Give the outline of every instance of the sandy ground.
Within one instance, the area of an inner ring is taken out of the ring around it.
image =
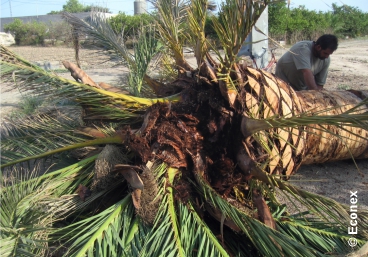
[[[360,171],[360,173],[352,160],[304,166],[300,168],[296,175],[292,177],[291,181],[302,188],[309,191],[327,196],[345,204],[349,204],[351,191],[357,191],[358,199],[358,208],[368,210],[368,160],[357,160],[357,165]],[[331,56],[331,64],[327,81],[325,88],[328,90],[345,89],[368,90],[368,39],[348,40],[340,42],[339,47],[335,53]],[[124,68],[110,68],[113,63],[104,58],[100,58],[95,51],[82,49],[81,53],[82,67],[92,79],[98,82],[106,82],[112,84],[120,83],[122,76],[128,71]],[[46,61],[56,61],[68,60],[74,62],[74,53],[72,49],[68,48],[24,47],[11,47],[9,48],[29,61],[42,63]],[[2,83],[1,88],[1,106],[0,115],[2,120],[7,113],[16,110],[19,106],[17,105],[22,97],[17,90]],[[286,50],[280,48],[276,50],[276,57],[280,57]],[[68,73],[61,73],[63,77],[71,78]]]

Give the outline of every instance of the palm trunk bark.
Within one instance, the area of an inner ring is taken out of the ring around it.
[[[306,143],[307,147],[302,163],[303,164],[321,163],[329,161],[343,160],[343,159],[368,157],[368,144],[367,140],[368,136],[368,131],[361,128],[346,126],[338,126],[324,125],[323,128],[329,129],[330,133],[320,129],[322,128],[319,124],[307,127]],[[299,92],[296,92],[302,104],[304,111],[317,112],[321,112],[320,115],[335,115],[343,113],[360,103],[361,99],[349,92],[345,91],[320,91],[316,92],[312,91],[303,91]],[[328,109],[328,111],[322,112],[320,111]],[[341,106],[338,108],[335,106]],[[367,107],[365,110],[368,111]]]
[[[362,102],[357,93],[353,93],[346,91],[302,91],[296,92],[283,81],[271,74],[263,71],[248,68],[243,69],[248,81],[240,95],[243,103],[244,115],[247,119],[243,119],[242,126],[242,131],[246,138],[243,143],[246,153],[254,162],[263,167],[267,166],[267,170],[270,174],[291,176],[302,164],[320,163],[351,158],[368,158],[368,131],[363,129],[349,126],[343,126],[321,125],[317,124],[303,127],[273,128],[252,133],[256,125],[249,121],[255,119],[265,119],[275,117],[290,117],[302,114],[335,115],[343,113]],[[363,105],[357,112],[367,112],[368,108]],[[266,121],[262,124],[269,126]],[[363,97],[365,92],[360,92]]]

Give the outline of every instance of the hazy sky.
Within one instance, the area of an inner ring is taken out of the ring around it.
[[[23,16],[44,15],[52,11],[58,11],[62,10],[62,7],[68,0],[1,0],[1,8],[0,17],[18,17]],[[291,7],[297,7],[304,4],[306,8],[310,10],[325,11],[331,10],[331,4],[336,3],[341,6],[344,3],[358,8],[364,12],[368,12],[368,0],[346,0],[342,1],[338,0],[291,0]],[[79,0],[80,3],[87,5],[96,5],[106,7],[113,13],[124,12],[132,16],[134,8],[134,0]],[[219,2],[222,0],[216,0]]]

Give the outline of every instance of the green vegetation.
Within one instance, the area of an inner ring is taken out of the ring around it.
[[[13,35],[15,39],[16,45],[45,45],[47,40],[52,45],[56,45],[56,42],[62,42],[63,44],[67,43],[71,41],[71,32],[70,25],[63,21],[59,22],[55,22],[45,23],[33,21],[34,22],[24,23],[21,19],[16,19],[11,23],[4,25],[5,32],[9,32]]]
[[[269,5],[269,35],[276,40],[286,40],[289,45],[301,40],[313,40],[326,33],[334,34],[342,38],[348,37],[353,38],[368,35],[368,13],[363,12],[357,8],[346,5],[339,6],[336,4],[332,4],[332,10],[328,12],[319,12],[307,10],[304,6],[289,9],[286,2],[277,1]],[[56,22],[47,24],[36,22],[28,23],[24,24],[20,19],[4,26],[5,31],[13,34],[17,45],[43,45],[46,37],[53,45],[57,41],[70,42],[70,27],[63,22]],[[139,28],[153,23],[155,14],[143,14],[131,16],[124,13],[121,13],[109,19],[110,24],[115,33],[119,34],[124,33],[124,37],[128,40],[128,44],[133,48],[133,42],[138,34]],[[85,6],[78,2],[78,0],[69,0],[63,7],[63,11],[54,11],[51,13],[60,13],[64,11],[71,13],[82,12],[87,12],[95,8],[103,12],[109,11],[102,7]],[[207,38],[218,42],[218,38],[213,25],[213,17],[219,17],[219,22],[222,23],[221,11],[216,14],[209,13],[206,16],[204,32]],[[182,24],[181,29],[187,30],[187,24]]]
[[[62,12],[76,13],[83,12],[89,12],[93,9],[100,10],[98,11],[108,13],[110,12],[108,8],[103,7],[96,5],[84,5],[77,0],[68,0],[64,6],[63,4],[63,9],[60,11],[52,11],[49,13],[47,14],[59,14]]]
[[[319,36],[326,33],[331,33],[343,38],[348,37],[358,37],[368,34],[368,13],[363,12],[357,8],[346,5],[339,6],[336,4],[332,4],[332,10],[328,12],[319,12],[308,10],[303,6],[288,9],[286,1],[269,4],[269,35],[277,40],[285,40],[290,44],[294,43],[301,40],[314,40]]]
[[[62,22],[50,22],[46,24],[47,28],[48,28],[46,37],[47,41],[45,41],[45,45],[50,45],[54,46],[66,44],[70,44],[72,40],[72,34],[70,25],[65,21],[60,21]]]
[[[323,34],[328,33],[334,34],[342,38],[349,37],[353,38],[363,36],[368,34],[368,13],[365,13],[355,7],[345,5],[339,6],[336,4],[332,4],[332,10],[328,12],[319,12],[307,10],[304,6],[289,9],[286,2],[281,2],[277,1],[268,6],[269,24],[269,35],[276,40],[285,40],[290,44],[294,43],[301,40],[313,40]],[[13,34],[17,45],[43,45],[46,38],[54,45],[58,40],[68,44],[71,40],[70,27],[64,22],[56,22],[47,24],[35,22],[25,24],[21,20],[17,20],[4,26],[5,31]],[[118,34],[124,33],[124,36],[130,40],[128,44],[132,48],[134,39],[137,35],[140,26],[146,26],[153,23],[154,15],[145,14],[135,15],[134,16],[123,13],[119,14],[109,19],[112,29]],[[76,0],[69,0],[63,7],[62,11],[54,11],[49,14],[61,13],[63,11],[71,13],[82,12],[88,12],[95,8],[103,12],[109,12],[106,8],[95,6],[84,6]],[[204,29],[206,37],[218,43],[218,38],[213,25],[213,17],[219,17],[219,22],[223,23],[221,16],[221,11],[217,14],[208,13],[206,17],[205,25]],[[188,24],[183,24],[183,29]]]
[[[5,32],[9,32],[13,34],[15,41],[17,45],[41,45],[43,44],[47,34],[47,28],[46,24],[37,22],[23,23],[23,21],[19,19],[15,19],[12,23],[6,24],[4,27]]]
[[[364,13],[357,8],[346,5],[338,6],[336,4],[332,4],[333,10],[331,14],[331,25],[334,30],[334,33],[341,36],[357,37],[367,35],[368,33],[368,13]]]
[[[20,108],[21,108],[23,116],[24,115],[29,115],[33,113],[34,113],[37,108],[38,107],[42,105],[43,101],[43,99],[42,98],[38,96],[27,95],[22,97],[19,103]]]
[[[110,24],[116,34],[120,34],[124,33],[125,38],[126,37],[133,37],[137,36],[138,31],[141,26],[146,26],[153,23],[154,19],[151,15],[147,14],[141,14],[132,16],[124,13],[119,12],[119,14],[115,16],[110,18]]]
[[[338,84],[337,88],[340,90],[349,90],[352,88],[348,85],[344,84]]]

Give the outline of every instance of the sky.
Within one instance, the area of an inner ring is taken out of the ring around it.
[[[68,0],[1,0],[1,8],[0,17],[19,17],[24,16],[45,15],[52,11],[58,11],[62,10],[62,7]],[[297,7],[300,5],[304,5],[307,9],[326,12],[331,10],[332,3],[335,3],[339,6],[345,3],[345,4],[359,8],[362,12],[368,12],[368,0],[291,0],[291,7]],[[116,14],[120,12],[124,12],[129,15],[133,15],[134,11],[134,0],[79,0],[79,2],[85,5],[96,5],[109,8],[112,13]]]

